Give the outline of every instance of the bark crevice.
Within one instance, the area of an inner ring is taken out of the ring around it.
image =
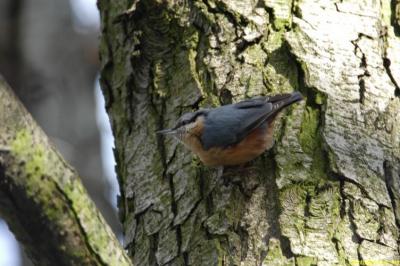
[[[386,187],[388,191],[392,206],[391,207],[393,211],[394,211],[396,224],[398,229],[400,230],[400,206],[398,206],[399,202],[400,202],[399,195],[399,185],[400,175],[398,172],[397,174],[397,178],[395,177],[396,173],[393,167],[391,162],[387,160],[385,160],[383,165],[385,178]]]

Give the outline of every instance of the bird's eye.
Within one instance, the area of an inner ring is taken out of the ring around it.
[[[178,121],[176,128],[180,127],[185,126],[195,121],[197,114],[195,113],[187,113],[183,115],[182,115]]]
[[[178,121],[178,122],[175,127],[175,128],[179,128],[187,124],[189,122],[186,120],[180,120],[182,121]]]

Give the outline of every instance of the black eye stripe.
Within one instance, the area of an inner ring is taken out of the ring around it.
[[[190,119],[185,119],[178,122],[178,123],[180,126],[188,124],[192,122],[194,122],[198,115],[195,115],[195,116],[188,118]]]
[[[190,113],[186,113],[184,114],[179,118],[177,123],[175,127],[174,128],[176,129],[183,126],[191,123],[196,121],[197,117],[201,116],[202,115],[206,115],[207,113],[207,109],[203,109],[195,112]]]

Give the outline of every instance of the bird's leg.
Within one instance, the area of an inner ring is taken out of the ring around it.
[[[224,170],[224,166],[218,166],[217,169],[217,178],[221,178],[223,175]]]
[[[258,169],[257,165],[256,167],[252,161],[251,163],[243,164],[239,166],[239,172],[244,173],[248,173],[252,171],[256,171]]]

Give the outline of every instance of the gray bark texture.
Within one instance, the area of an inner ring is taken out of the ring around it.
[[[22,245],[33,263],[37,265],[131,265],[130,261],[110,228],[89,197],[74,169],[68,165],[55,149],[48,139],[29,114],[16,98],[1,76],[0,78],[0,215],[5,219],[11,230]]]
[[[124,227],[126,248],[136,265],[375,265],[399,263],[400,187],[400,74],[399,1],[352,0],[334,1],[300,0],[289,1],[275,0],[144,0],[122,1],[99,0],[102,29],[100,53],[102,66],[101,82],[116,141],[117,170],[121,187],[120,216]],[[301,91],[307,100],[292,107],[277,121],[275,147],[243,169],[227,168],[221,179],[215,169],[203,167],[197,158],[174,140],[156,137],[155,130],[172,126],[182,113],[200,108],[217,106],[261,94]]]

